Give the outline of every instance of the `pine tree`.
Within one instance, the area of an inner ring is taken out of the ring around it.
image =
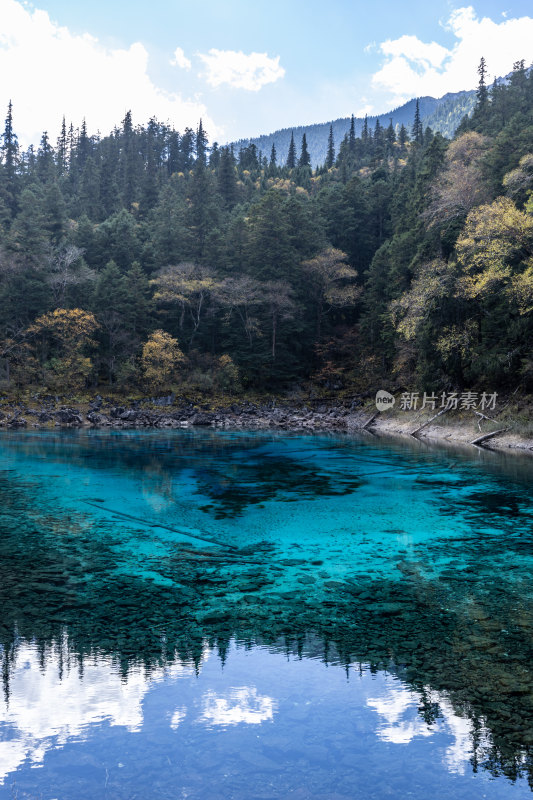
[[[87,132],[86,121],[84,117],[82,124],[76,147],[76,155],[77,165],[79,169],[83,169],[87,160],[91,154],[92,144]]]
[[[13,116],[12,103],[10,99],[8,106],[7,116],[5,122],[5,128],[2,137],[3,141],[2,152],[4,168],[3,173],[5,202],[13,216],[16,212],[17,208],[18,186],[18,177],[19,153],[18,140],[13,128]]]
[[[296,152],[294,140],[294,135],[292,131],[286,164],[287,168],[291,169],[295,168],[296,164]]]
[[[200,119],[196,134],[195,143],[196,155],[196,159],[206,165],[206,159],[208,144],[208,139],[206,134],[203,128],[202,119]]]
[[[399,132],[398,139],[399,143],[402,149],[405,149],[405,145],[409,140],[408,132],[403,123],[402,124]]]
[[[355,132],[355,121],[354,116],[352,113],[349,134],[349,150],[352,154],[355,149],[355,143],[356,139]]]
[[[214,169],[217,170],[220,163],[220,150],[218,142],[214,141],[212,146],[209,157],[209,166]]]
[[[363,124],[361,137],[363,141],[363,144],[367,142],[369,138],[369,132],[368,117],[366,114],[364,120]]]
[[[146,132],[146,152],[141,201],[141,207],[143,214],[147,214],[157,203],[159,187],[158,182],[159,163],[160,157],[158,145],[158,124],[154,117],[149,120]]]
[[[43,204],[44,226],[49,233],[51,242],[54,246],[58,246],[62,241],[65,234],[67,220],[66,205],[60,188],[57,182],[49,183],[45,188],[43,198]]]
[[[127,295],[126,317],[128,324],[128,329],[137,336],[145,336],[149,327],[149,323],[152,307],[150,296],[150,286],[147,278],[139,262],[135,261],[125,276]]]
[[[135,134],[133,128],[131,111],[127,110],[122,125],[122,130],[120,138],[121,142],[121,150],[119,162],[119,186],[122,197],[122,202],[125,208],[130,210],[137,197],[138,188],[137,173],[137,161],[135,145]]]
[[[180,136],[178,132],[173,129],[168,136],[167,149],[167,170],[169,176],[179,171],[180,169]]]
[[[277,154],[274,142],[272,145],[270,157],[270,161],[269,165],[272,169],[276,167],[277,159]]]
[[[415,113],[412,132],[413,140],[417,146],[423,144],[423,128],[421,120],[419,102],[418,97],[416,101]]]
[[[245,147],[241,147],[239,154],[239,165],[241,170],[246,170],[251,172],[259,170],[260,165],[260,153],[259,155],[255,144],[252,142]]]
[[[396,141],[396,136],[392,120],[390,117],[389,125],[386,130],[385,135],[387,145],[387,149],[389,154],[393,152],[393,148]]]
[[[234,160],[228,147],[225,147],[220,149],[220,163],[218,171],[218,191],[222,196],[228,208],[232,208],[237,199],[237,180],[235,172],[235,167]]]
[[[375,161],[377,162],[382,160],[384,156],[385,152],[384,143],[384,133],[383,128],[378,117],[376,120],[374,132],[373,137],[374,151],[373,156]]]
[[[75,155],[76,139],[75,132],[73,127],[73,123],[71,122],[69,127],[67,139],[68,153],[68,159],[69,167],[73,167]]]
[[[486,77],[487,71],[485,58],[482,56],[478,68],[479,81],[477,91],[477,99],[478,103],[477,108],[481,112],[485,111],[488,100],[488,90],[486,84]]]
[[[43,210],[43,198],[42,187],[37,185],[31,189],[27,188],[21,192],[19,205],[20,209],[11,227],[9,238],[9,247],[14,251],[28,264],[35,268],[41,267],[49,249],[49,242],[46,227],[46,222]]]
[[[68,142],[66,125],[65,116],[63,116],[60,136],[57,138],[56,161],[57,174],[60,178],[66,173],[68,164]]]
[[[331,123],[328,139],[328,144],[326,160],[325,164],[327,169],[331,169],[335,162],[335,151],[334,142],[333,127]]]
[[[304,132],[302,139],[301,152],[298,164],[299,167],[306,167],[310,166],[311,162],[309,153],[307,147],[306,135]]]
[[[37,154],[36,167],[37,173],[39,178],[43,183],[47,183],[55,179],[56,168],[53,149],[50,144],[47,132],[45,130],[42,135],[39,149]]]
[[[195,136],[194,132],[190,127],[186,127],[180,143],[180,150],[179,171],[184,172],[188,171],[191,169],[193,162],[193,152],[195,145]]]

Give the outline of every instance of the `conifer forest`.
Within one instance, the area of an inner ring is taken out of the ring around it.
[[[286,160],[281,164],[274,147],[264,154],[254,146],[218,146],[200,120],[196,129],[178,131],[154,119],[136,125],[129,112],[109,135],[88,136],[85,120],[78,129],[64,121],[60,132],[43,132],[39,147],[20,150],[16,133],[16,106],[9,104],[3,133],[0,178],[0,349],[3,388],[45,387],[54,392],[112,387],[117,391],[285,391],[299,385],[365,391],[377,386],[451,388],[533,389],[533,75],[520,60],[508,79],[487,87],[485,60],[481,60],[475,111],[463,119],[451,140],[422,126],[418,103],[411,127],[365,123],[358,137],[353,126],[341,142],[330,132],[325,163],[313,169],[305,136],[292,139]]]

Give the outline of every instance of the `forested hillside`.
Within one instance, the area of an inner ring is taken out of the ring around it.
[[[345,135],[349,135],[351,123],[351,116],[324,123],[314,124],[279,130],[267,135],[238,141],[233,145],[236,150],[254,144],[258,151],[268,156],[274,144],[279,158],[284,162],[287,157],[292,135],[299,142],[305,132],[312,167],[324,164],[327,154],[328,137],[331,125],[336,142],[341,142]],[[419,110],[423,127],[430,126],[434,132],[438,132],[449,138],[453,137],[456,129],[465,115],[471,114],[476,104],[476,91],[472,90],[455,93],[449,93],[438,99],[427,96],[418,98]],[[397,134],[402,124],[410,128],[414,116],[417,100],[413,99],[385,114],[363,118],[354,117],[354,127],[356,136],[361,136],[365,125],[373,129],[378,119],[381,126],[388,127],[391,121]]]
[[[483,64],[474,114],[462,121],[453,142],[423,126],[418,105],[410,128],[366,124],[358,137],[354,125],[340,142],[332,129],[324,164],[312,171],[306,139],[296,140],[282,164],[274,149],[261,161],[253,144],[238,151],[209,144],[201,123],[180,133],[153,119],[145,126],[134,126],[130,113],[110,135],[100,138],[64,125],[55,144],[45,132],[38,148],[21,153],[16,138],[16,108],[9,108],[4,131],[0,177],[0,349],[3,389],[45,388],[57,392],[112,385],[118,391],[201,391],[282,390],[310,382],[319,387],[367,390],[380,386],[428,389],[533,387],[533,78],[518,61],[509,82],[486,89]]]

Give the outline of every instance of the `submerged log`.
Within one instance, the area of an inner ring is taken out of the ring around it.
[[[84,503],[104,511],[109,514],[133,521],[141,524],[146,527],[156,528],[158,527],[178,534],[186,537],[204,542],[233,551],[239,549],[234,546],[203,535],[195,532],[166,525],[164,523],[147,521],[142,518],[123,512],[108,508],[105,505],[85,500]]]

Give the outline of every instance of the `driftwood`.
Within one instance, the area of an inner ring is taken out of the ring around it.
[[[163,523],[146,521],[142,518],[106,507],[105,505],[89,501],[82,501],[86,504],[99,509],[111,515],[121,517],[141,524],[146,527],[161,528],[189,538],[212,544],[235,552],[238,548],[232,545],[224,543],[208,537],[187,530],[182,528],[178,528],[166,525]]]
[[[378,409],[364,424],[361,428],[363,430],[368,429],[379,415],[380,411]]]
[[[494,422],[495,420],[477,411],[474,411],[474,414],[478,416],[479,418],[477,421],[479,431],[482,432],[481,427],[481,421],[483,420],[492,421]]]
[[[509,428],[503,428],[483,435],[470,442],[470,444],[478,446],[482,446],[484,442],[501,434],[509,430]]]
[[[409,434],[416,439],[418,433],[427,426],[434,420],[438,417],[450,410],[450,409],[446,407],[426,421],[416,429]]]

